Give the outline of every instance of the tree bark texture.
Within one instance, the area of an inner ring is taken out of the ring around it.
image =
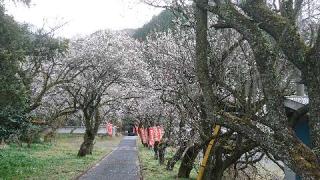
[[[176,162],[180,160],[186,148],[187,148],[186,145],[181,145],[183,146],[180,146],[176,152],[173,157],[168,160],[166,168],[167,170],[172,171],[176,163]]]
[[[201,149],[202,148],[198,145],[194,145],[190,147],[189,147],[182,159],[180,167],[178,173],[178,178],[189,178],[191,170],[193,169],[194,162],[198,154]]]
[[[158,160],[159,154],[159,141],[155,141],[153,149],[154,149],[154,156],[155,160]]]
[[[164,164],[165,160],[165,151],[167,146],[167,142],[165,141],[161,143],[160,142],[158,151],[159,155],[159,164],[162,165]]]
[[[85,125],[86,129],[85,131],[84,138],[84,142],[81,144],[79,152],[78,151],[78,156],[81,157],[85,156],[89,154],[92,154],[94,142],[95,137],[98,131],[99,127],[101,123],[101,120],[98,107],[97,106],[95,107],[90,107],[84,108],[83,113],[84,111]]]
[[[82,144],[81,144],[79,152],[78,151],[78,156],[81,157],[91,154],[92,154],[93,147],[94,143],[95,135],[94,133],[88,130],[85,131],[84,140]]]

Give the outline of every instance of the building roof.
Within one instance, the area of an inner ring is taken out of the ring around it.
[[[309,103],[309,99],[308,96],[299,96],[293,95],[291,96],[285,96],[284,104],[286,108],[287,107],[290,108],[294,110],[297,110],[306,105]]]

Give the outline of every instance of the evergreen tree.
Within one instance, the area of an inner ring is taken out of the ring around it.
[[[0,6],[0,138],[6,138],[12,133],[21,128],[26,123],[24,115],[24,111],[26,106],[27,100],[24,87],[21,79],[19,78],[18,73],[20,63],[24,60],[26,51],[24,49],[27,42],[25,34],[25,28],[17,24],[13,19],[13,18],[5,14],[3,6]]]
[[[173,20],[175,17],[175,16],[172,11],[168,10],[163,10],[159,15],[155,16],[147,23],[142,27],[137,29],[133,35],[134,38],[141,40],[145,40],[147,36],[151,33],[155,31],[160,32],[165,32],[169,29],[174,26]]]

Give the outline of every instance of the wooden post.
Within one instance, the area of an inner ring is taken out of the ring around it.
[[[214,140],[216,140],[216,136],[219,134],[221,127],[220,125],[216,125],[213,130],[213,135],[214,137],[209,143],[204,156],[201,164],[197,178],[197,180],[202,180],[204,174],[205,168],[207,164],[208,159],[212,148],[213,148],[216,141]]]

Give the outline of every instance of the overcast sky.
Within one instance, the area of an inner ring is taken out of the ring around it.
[[[7,13],[13,15],[16,20],[20,22],[27,22],[42,28],[43,24],[47,27],[55,27],[64,23],[68,23],[56,33],[59,35],[70,38],[76,35],[82,35],[89,34],[98,30],[105,29],[111,29],[116,30],[130,28],[136,28],[140,27],[151,19],[155,15],[159,13],[162,9],[151,7],[139,1],[141,0],[32,0],[31,6],[29,8],[20,4],[6,3]]]

